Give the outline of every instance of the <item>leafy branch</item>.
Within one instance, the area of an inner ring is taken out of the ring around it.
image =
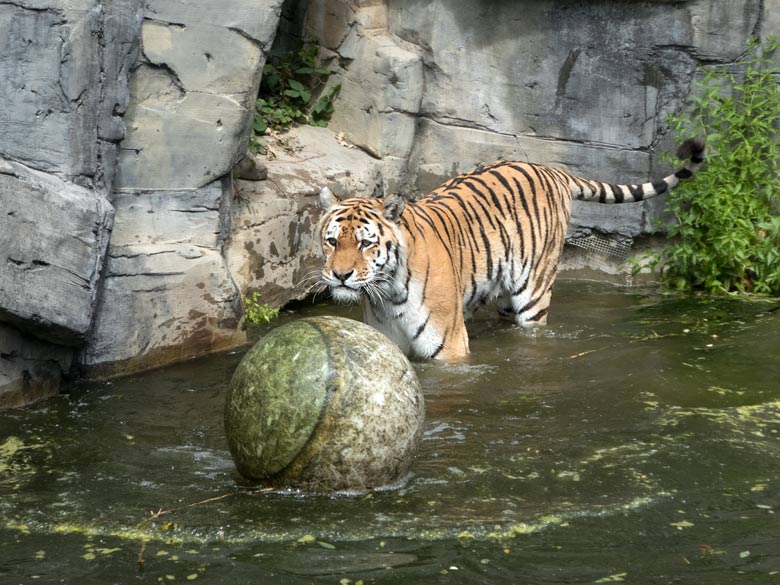
[[[696,135],[705,135],[708,149],[707,161],[694,180],[680,185],[667,196],[667,206],[676,215],[677,223],[668,230],[674,241],[664,249],[664,278],[670,286],[681,289],[698,288],[714,292],[751,292],[780,295],[780,126],[780,63],[778,38],[770,38],[763,45],[756,39],[750,41],[737,73],[726,67],[710,68],[696,85],[698,92],[691,115],[670,115],[668,122],[680,141]]]
[[[332,71],[318,64],[319,47],[315,42],[307,41],[298,50],[284,52],[272,51],[264,68],[259,94],[257,99],[253,125],[253,136],[249,146],[254,155],[265,150],[263,136],[269,131],[278,131],[286,129],[295,124],[310,124],[316,126],[326,126],[334,110],[333,101],[341,88],[339,84],[327,86],[327,81]]]
[[[260,294],[256,291],[244,298],[246,318],[248,322],[256,325],[267,324],[279,317],[279,308],[273,308],[266,303],[260,304]]]

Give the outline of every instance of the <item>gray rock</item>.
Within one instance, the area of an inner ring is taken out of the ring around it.
[[[34,167],[70,175],[86,174],[95,168],[95,145],[94,134],[97,124],[95,107],[99,89],[96,83],[97,63],[93,57],[81,60],[85,53],[96,52],[97,47],[91,33],[96,27],[97,12],[93,3],[82,11],[66,13],[48,8],[28,8],[18,4],[0,4],[0,76],[4,81],[0,86],[0,125],[4,128],[3,141],[0,145],[1,154],[26,161]]]
[[[761,17],[760,30],[761,38],[765,39],[772,35],[777,36],[780,32],[780,0],[764,0],[763,5],[763,13]]]
[[[423,68],[421,59],[417,54],[400,46],[389,34],[363,36],[357,43],[353,62],[340,80],[342,87],[332,119],[333,127],[345,132],[349,140],[376,157],[407,158],[411,153],[415,137],[416,115],[419,111],[423,92]]]
[[[375,156],[394,161],[410,192],[426,192],[454,173],[496,158],[517,158],[565,168],[585,176],[612,181],[648,180],[670,170],[658,161],[657,152],[674,148],[666,124],[666,114],[682,110],[689,95],[692,77],[701,63],[725,63],[737,58],[753,30],[766,34],[773,26],[771,10],[757,0],[733,3],[704,0],[646,3],[600,1],[588,3],[556,2],[463,2],[459,0],[339,2],[332,0],[326,11],[320,3],[310,2],[305,26],[327,38],[340,59],[342,88],[331,127]],[[573,220],[587,226],[603,220],[599,228],[633,234],[646,232],[660,208],[657,203],[617,212],[587,211],[577,206]],[[395,99],[396,87],[403,87],[403,100]],[[396,161],[408,159],[408,171]],[[383,52],[385,44],[396,48]]]
[[[443,121],[452,120],[501,133],[532,135],[638,149],[650,147],[668,112],[680,107],[684,94],[671,102],[663,94],[665,87],[679,78],[689,79],[694,66],[690,54],[711,60],[729,61],[737,56],[756,24],[760,2],[730,3],[708,1],[669,3],[619,3],[602,1],[582,4],[545,1],[505,3],[485,9],[485,3],[438,0],[426,3],[403,1],[389,4],[389,28],[403,39],[420,46],[426,59],[425,91],[421,108],[424,115]],[[451,43],[452,38],[466,38],[466,46]]]
[[[361,490],[387,485],[398,480],[410,467],[421,438],[424,422],[424,400],[414,368],[399,349],[388,338],[363,323],[338,317],[313,317],[299,320],[275,329],[254,346],[241,361],[230,383],[226,399],[225,424],[229,447],[239,471],[248,478],[312,491]]]
[[[570,230],[578,230],[584,228],[593,229],[607,233],[615,233],[635,237],[641,234],[645,225],[645,207],[650,202],[628,203],[621,205],[600,205],[578,201],[573,201],[572,206],[572,218]]]
[[[316,288],[322,266],[321,249],[316,227],[321,214],[318,199],[319,190],[327,184],[339,197],[379,195],[384,192],[382,164],[358,149],[343,147],[329,129],[307,126],[294,129],[287,135],[289,139],[300,144],[301,150],[292,155],[282,155],[275,160],[267,161],[268,180],[260,182],[236,181],[237,198],[232,207],[231,233],[225,251],[229,270],[244,297],[255,291],[260,293],[262,301],[278,307],[292,300],[304,298]]]
[[[158,246],[129,246],[109,257],[102,299],[102,308],[96,318],[93,333],[80,359],[88,377],[107,377],[143,370],[219,350],[233,348],[246,342],[245,334],[238,330],[240,307],[238,296],[219,252],[206,250],[187,244],[172,244],[162,249]]]
[[[74,352],[73,348],[68,348],[44,342],[24,334],[9,325],[0,323],[0,410],[7,408],[18,407],[58,394],[65,374],[70,368]]]
[[[113,209],[106,199],[94,193],[50,175],[33,170],[17,163],[0,161],[0,292],[0,318],[44,339],[70,345],[82,343],[89,329],[96,299],[98,280],[112,224]]]
[[[218,5],[201,0],[183,7],[175,3],[154,1],[147,4],[142,32],[142,56],[131,80],[131,100],[126,117],[127,135],[120,148],[116,190],[197,189],[228,173],[245,154],[262,68],[265,62],[263,48],[270,45],[279,19],[281,0],[260,3],[237,0]]]
[[[317,39],[319,44],[323,47],[333,51],[338,50],[351,30],[350,26],[353,22],[355,17],[353,4],[342,0],[324,0],[319,2],[310,2],[307,8],[306,28],[310,31],[312,37]]]
[[[100,307],[87,345],[79,359],[90,377],[106,376],[146,369],[208,352],[234,347],[245,342],[245,334],[238,328],[241,311],[239,295],[225,264],[221,251],[226,229],[222,218],[230,213],[230,196],[223,197],[223,181],[218,181],[198,190],[149,193],[122,192],[116,195],[115,203],[119,209],[104,274]]]
[[[144,4],[144,20],[141,32],[142,49],[130,82],[130,98],[126,113],[127,133],[119,148],[114,200],[117,211],[115,228],[109,252],[100,307],[91,338],[80,359],[90,375],[110,375],[151,367],[206,352],[232,347],[245,341],[245,335],[238,327],[241,314],[240,298],[221,252],[229,229],[232,189],[228,173],[245,154],[266,47],[272,43],[281,10],[282,0],[271,0],[261,3],[237,0],[216,4],[203,0],[185,3],[153,0]]]
[[[98,117],[97,137],[98,141],[98,168],[96,174],[96,187],[104,192],[111,192],[117,166],[118,146],[125,134],[125,125],[124,118],[130,99],[128,84],[132,66],[136,60],[139,46],[143,6],[142,0],[115,0],[103,4],[104,14],[102,36],[103,40],[100,69],[107,74],[101,78],[102,94]]]
[[[220,222],[220,208],[222,204],[224,184],[221,180],[198,190],[190,191],[126,192],[115,193],[114,205],[123,212],[116,216],[111,242],[111,253],[123,250],[126,246],[147,245],[164,246],[182,244],[196,246],[216,251],[220,251],[222,234]]]
[[[105,4],[96,0],[72,1],[17,2],[0,4],[0,80],[0,124],[3,128],[0,156],[19,160],[34,168],[60,174],[82,184],[107,190],[112,176],[114,144],[123,136],[122,115],[126,101],[128,72],[137,46],[141,0],[119,0]]]
[[[429,120],[422,120],[419,125],[415,145],[415,149],[410,167],[416,170],[416,182],[412,185],[415,191],[425,193],[437,187],[448,178],[463,172],[469,172],[479,165],[493,162],[500,159],[525,161],[551,165],[585,177],[607,181],[635,181],[649,173],[650,157],[648,153],[629,149],[519,135],[508,135]]]
[[[270,48],[275,36],[283,2],[283,0],[264,0],[260,2],[243,0],[224,0],[217,2],[178,0],[151,0],[145,3],[145,15],[147,19],[179,25],[200,27],[205,24],[235,31],[260,45],[263,50]]]
[[[758,0],[744,0],[740,2],[720,2],[709,0],[698,0],[689,3],[692,32],[691,44],[696,55],[703,60],[726,62],[733,62],[743,53],[747,39],[754,34],[762,14],[762,9],[766,11],[765,2]]]
[[[0,322],[0,384],[0,408],[19,405],[56,393],[71,363],[75,346],[83,343],[89,331],[99,288],[99,277],[111,229],[113,209],[105,198],[113,181],[117,144],[125,134],[122,117],[128,102],[127,81],[140,39],[141,0],[21,0],[0,5],[0,125],[3,129],[0,150]]]

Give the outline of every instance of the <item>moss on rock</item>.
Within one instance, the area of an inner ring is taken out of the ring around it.
[[[227,397],[225,421],[229,445],[239,472],[251,479],[270,479],[275,483],[315,491],[363,489],[393,482],[409,469],[420,440],[424,418],[424,401],[414,369],[397,347],[379,332],[359,322],[337,317],[316,317],[297,321],[276,329],[255,345],[240,363],[231,381]]]

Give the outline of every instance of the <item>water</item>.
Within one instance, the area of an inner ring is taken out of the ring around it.
[[[434,583],[780,583],[780,312],[778,302],[666,296],[653,289],[629,289],[564,280],[557,285],[548,327],[535,330],[516,329],[485,312],[471,325],[472,355],[464,364],[417,363],[427,402],[426,434],[410,475],[390,489],[360,495],[308,496],[292,492],[265,492],[237,477],[226,448],[222,420],[225,388],[241,353],[214,356],[114,382],[83,384],[69,394],[26,409],[0,413],[0,584],[39,583]],[[354,311],[318,305],[283,318],[334,312],[356,316]]]

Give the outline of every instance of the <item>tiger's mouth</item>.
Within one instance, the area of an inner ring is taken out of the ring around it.
[[[344,284],[338,285],[330,285],[329,288],[332,298],[336,301],[342,303],[352,303],[356,302],[360,299],[362,292],[362,288],[354,288]]]

